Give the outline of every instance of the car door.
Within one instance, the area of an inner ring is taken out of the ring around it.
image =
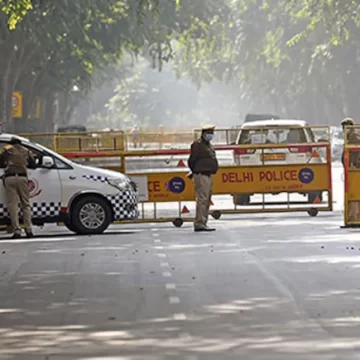
[[[28,169],[29,188],[31,207],[32,205],[32,215],[33,219],[42,219],[46,221],[50,221],[59,216],[61,208],[61,187],[59,175],[59,172],[55,163],[52,168],[44,168],[40,163],[36,169]],[[0,219],[8,217],[6,202],[6,190],[2,182],[0,185]],[[22,145],[28,148],[37,159],[41,160],[43,156],[50,156],[46,153],[45,153],[39,149],[25,144]],[[0,176],[4,175],[4,169],[0,168]],[[0,144],[1,149],[6,144],[2,141]]]
[[[34,219],[46,219],[50,220],[60,215],[61,207],[61,184],[59,175],[59,171],[54,160],[54,166],[51,168],[42,167],[41,160],[43,156],[48,156],[50,155],[36,148],[30,146],[26,146],[35,156],[39,162],[37,169],[28,169],[28,173],[30,197],[32,208],[32,215]]]

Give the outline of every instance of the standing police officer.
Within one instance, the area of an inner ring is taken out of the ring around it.
[[[31,209],[29,195],[29,189],[27,173],[27,167],[36,168],[36,163],[28,150],[21,145],[21,139],[14,137],[12,137],[9,144],[4,147],[3,151],[0,155],[0,164],[5,166],[4,181],[7,203],[8,210],[10,217],[12,229],[14,234],[12,238],[17,239],[21,237],[21,230],[19,222],[18,207],[19,201],[23,214],[23,218],[26,235],[29,239],[33,237],[31,218]]]
[[[215,127],[216,126],[209,125],[202,127],[201,139],[195,140],[191,146],[191,152],[188,161],[188,165],[191,171],[190,178],[193,178],[195,186],[196,198],[196,216],[194,226],[194,231],[198,232],[203,231],[208,232],[216,230],[207,226],[208,216],[211,201],[212,189],[212,175],[216,174],[218,170],[218,162],[216,158],[216,154],[214,149],[210,142],[213,138]]]

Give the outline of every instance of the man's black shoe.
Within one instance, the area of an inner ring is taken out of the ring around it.
[[[26,232],[26,237],[29,238],[34,238],[34,234],[31,232]]]
[[[20,239],[21,238],[21,234],[17,233],[14,233],[12,237],[12,239]]]
[[[206,228],[195,228],[194,231],[197,232],[212,232],[217,230],[213,228],[204,227]]]

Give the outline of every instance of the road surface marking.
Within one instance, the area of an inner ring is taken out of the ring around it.
[[[160,258],[166,258],[166,254],[160,253],[156,255]]]
[[[170,266],[169,263],[166,262],[162,262],[161,265],[161,267],[169,267]]]
[[[161,240],[159,239],[155,239],[154,242],[157,243],[161,243]]]
[[[175,290],[176,289],[176,285],[174,284],[166,284],[166,289],[169,290]]]
[[[165,248],[162,246],[155,246],[155,249],[159,250],[163,250]]]
[[[170,277],[173,275],[169,272],[164,272],[161,274],[165,277]]]
[[[153,237],[159,237],[159,234],[155,233],[154,232]]]
[[[170,297],[169,298],[169,303],[172,304],[178,304],[180,303],[180,299],[178,297],[172,296]]]
[[[181,313],[177,313],[173,315],[174,320],[186,320],[187,318],[185,314]]]

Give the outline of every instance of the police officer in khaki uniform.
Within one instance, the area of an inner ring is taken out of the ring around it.
[[[26,235],[29,239],[33,237],[31,218],[31,209],[29,195],[29,189],[27,173],[27,167],[36,168],[36,163],[28,150],[21,145],[21,140],[15,137],[12,137],[8,146],[7,144],[0,155],[0,163],[5,169],[3,177],[5,187],[7,204],[9,214],[13,233],[14,233],[13,238],[17,239],[21,237],[21,230],[19,222],[18,206],[19,202],[23,213],[23,218]]]
[[[201,137],[191,145],[191,152],[188,161],[188,165],[191,171],[190,176],[194,181],[196,196],[196,216],[194,226],[194,231],[199,232],[206,232],[215,231],[215,229],[210,228],[207,226],[208,216],[211,200],[213,179],[212,181],[212,176],[218,172],[218,163],[215,151],[211,143],[214,134],[215,126],[207,125],[202,128]]]

